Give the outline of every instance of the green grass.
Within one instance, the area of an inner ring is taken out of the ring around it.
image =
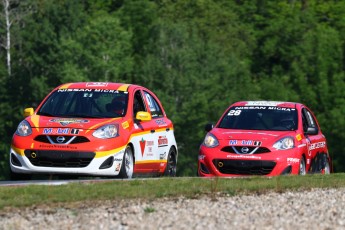
[[[6,207],[24,207],[34,205],[49,205],[75,202],[109,200],[119,200],[140,198],[141,199],[152,199],[166,197],[175,197],[182,196],[190,198],[197,198],[203,195],[209,196],[213,198],[222,195],[262,194],[269,192],[283,192],[289,190],[309,190],[312,188],[334,188],[345,187],[345,173],[340,174],[322,175],[292,176],[276,177],[271,178],[261,177],[235,178],[175,178],[160,178],[152,180],[133,179],[125,181],[121,180],[92,183],[74,183],[50,186],[44,185],[14,186],[0,187],[0,211]],[[154,210],[148,209],[147,212],[153,212]]]

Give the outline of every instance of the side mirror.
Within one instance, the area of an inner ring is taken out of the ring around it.
[[[148,112],[140,111],[138,112],[137,112],[136,116],[136,120],[141,121],[148,121],[152,120],[151,114]]]
[[[211,131],[214,127],[214,125],[210,123],[208,124],[206,124],[205,127],[205,131],[207,132]]]
[[[305,134],[310,135],[314,135],[318,134],[318,129],[315,127],[308,127],[306,132],[305,133]]]
[[[23,113],[24,117],[26,117],[30,116],[34,114],[34,109],[32,108],[25,108],[24,111],[24,115]]]

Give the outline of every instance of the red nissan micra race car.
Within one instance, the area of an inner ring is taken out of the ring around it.
[[[130,178],[134,175],[146,174],[175,176],[178,153],[174,133],[173,124],[167,117],[159,100],[150,90],[140,86],[120,83],[83,82],[64,84],[54,89],[43,101],[36,110],[29,108],[24,110],[25,119],[19,125],[13,137],[10,152],[10,167],[14,178],[20,178],[21,175],[42,174],[94,175],[103,176],[117,176],[123,178]]]
[[[214,127],[210,124],[206,125],[205,129],[208,132],[200,148],[198,159],[198,175],[207,177],[212,176],[234,176],[263,175],[272,176],[290,174],[323,173],[329,174],[332,170],[332,165],[331,158],[328,152],[325,136],[322,133],[316,118],[309,108],[302,104],[289,102],[259,101],[243,101],[235,103],[228,108]]]

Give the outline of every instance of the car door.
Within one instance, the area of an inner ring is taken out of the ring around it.
[[[147,105],[144,99],[142,91],[139,89],[134,92],[133,105],[133,112],[134,128],[132,138],[132,144],[134,145],[135,153],[135,162],[134,171],[137,173],[144,173],[157,172],[159,165],[155,160],[157,159],[157,154],[158,144],[156,132],[157,125],[154,120],[144,121],[137,120],[135,117],[138,112],[148,112]]]
[[[302,119],[304,132],[307,140],[306,141],[308,152],[307,161],[307,165],[311,164],[313,162],[311,162],[315,157],[326,145],[325,139],[320,130],[314,117],[311,112],[311,111],[306,108],[302,108]],[[316,129],[314,133],[308,133],[308,128],[312,128]]]
[[[149,92],[148,91],[144,91],[145,98],[149,108],[152,119],[155,123],[155,133],[157,141],[158,147],[156,156],[156,160],[161,160],[166,159],[169,149],[168,150],[169,144],[169,139],[168,132],[170,131],[168,127],[168,122],[165,117],[162,109],[155,97]]]

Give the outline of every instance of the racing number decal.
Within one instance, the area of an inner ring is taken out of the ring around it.
[[[228,114],[228,116],[239,116],[241,112],[241,110],[230,110]]]

